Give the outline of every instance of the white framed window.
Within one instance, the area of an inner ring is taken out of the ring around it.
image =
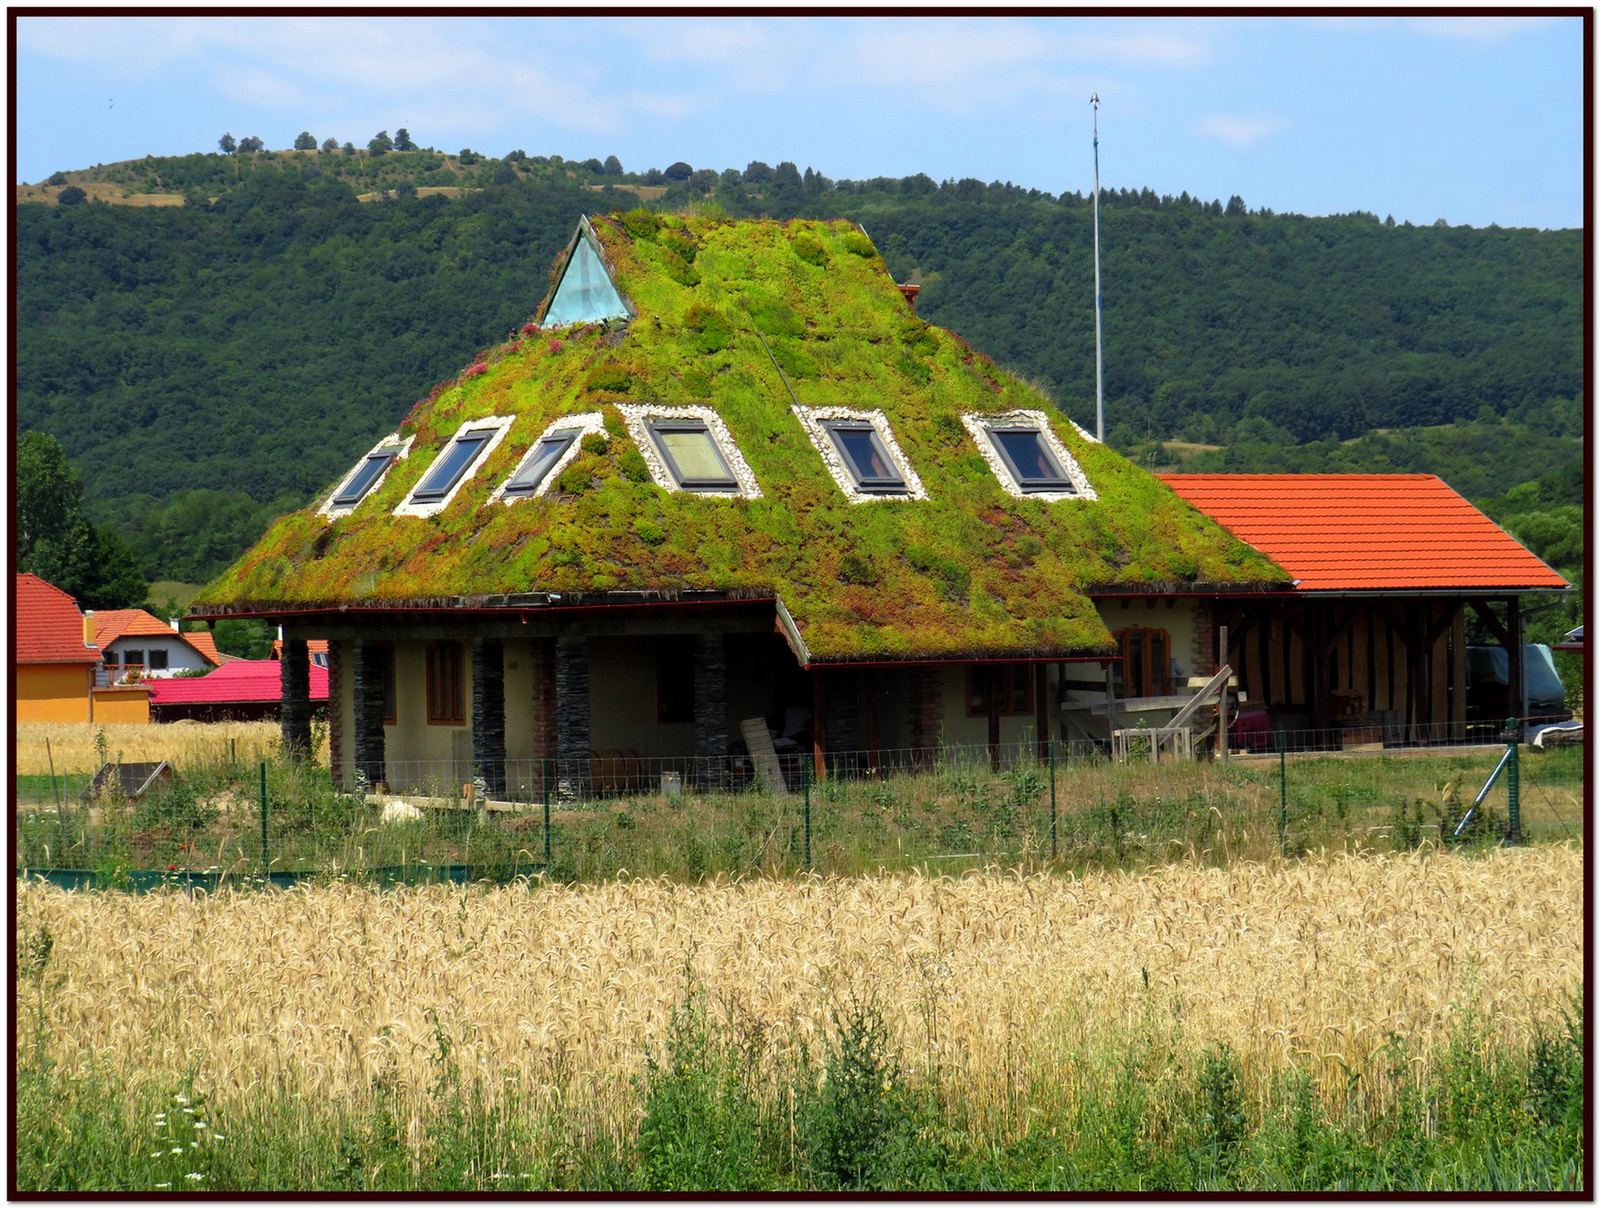
[[[397,433],[384,438],[358,462],[333,491],[318,512],[331,519],[348,514],[382,482],[393,465],[407,456],[413,439],[409,437],[402,441]]]
[[[1083,471],[1054,432],[1043,412],[1019,410],[997,415],[962,415],[962,420],[989,467],[1009,495],[1049,502],[1073,499],[1093,501],[1098,498]]]
[[[430,516],[445,508],[464,483],[471,479],[491,451],[495,448],[514,422],[514,416],[491,416],[464,422],[452,438],[441,450],[406,500],[393,511],[396,516]]]
[[[618,408],[657,485],[669,491],[706,494],[714,497],[752,499],[761,497],[759,485],[722,419],[708,406],[654,406],[622,403]]]
[[[836,407],[806,407],[797,405],[792,408],[842,492],[853,502],[895,499],[920,500],[928,498],[922,482],[905,457],[881,411]]]
[[[493,499],[509,504],[521,499],[541,497],[551,490],[563,471],[578,456],[584,436],[604,433],[602,416],[598,413],[583,413],[560,418],[552,422],[529,450],[515,471],[497,490]]]

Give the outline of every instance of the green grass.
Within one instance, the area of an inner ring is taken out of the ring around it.
[[[641,794],[552,803],[547,841],[544,809],[536,803],[521,811],[428,810],[419,822],[382,826],[377,810],[334,788],[327,769],[279,760],[267,765],[267,858],[271,871],[363,876],[393,866],[469,866],[469,876],[500,880],[543,874],[570,881],[597,881],[628,873],[691,880],[717,875],[784,874],[806,869],[845,874],[917,867],[948,873],[994,865],[1130,870],[1192,858],[1215,864],[1321,850],[1404,850],[1439,841],[1457,825],[1499,757],[1498,749],[1419,755],[1299,757],[1281,769],[1275,759],[1156,766],[1083,759],[1055,767],[1028,762],[1001,772],[958,752],[921,771],[826,780],[788,798],[753,790],[674,797]],[[175,787],[137,803],[103,802],[90,811],[68,797],[56,813],[47,777],[18,777],[17,811],[13,856],[19,867],[209,871],[255,876],[263,868],[260,764],[195,763]],[[1582,752],[1569,748],[1521,754],[1522,834],[1533,841],[1581,837]],[[1507,795],[1502,782],[1461,834],[1467,845],[1493,845],[1507,832]]]
[[[1309,1071],[1288,1069],[1263,1092],[1247,1093],[1237,1059],[1226,1047],[1183,1048],[1159,1030],[1136,1032],[1080,1059],[1104,1074],[1071,1103],[1045,1068],[1009,1099],[1002,1119],[990,1119],[951,1088],[908,1079],[882,1019],[872,1002],[844,1001],[815,1049],[780,1062],[757,1033],[720,1021],[693,985],[673,1016],[664,1053],[651,1056],[636,1086],[638,1123],[623,1135],[548,1100],[538,1105],[511,1069],[495,1102],[467,1086],[442,1042],[432,1086],[402,1092],[379,1070],[359,1101],[310,1101],[271,1081],[240,1102],[209,1102],[188,1083],[156,1081],[135,1091],[103,1070],[68,1074],[53,1068],[46,1051],[20,1056],[16,1095],[16,1187],[29,1192],[424,1191],[773,1191],[1570,1192],[1585,1188],[1582,993],[1566,1004],[1567,1028],[1539,1033],[1526,1051],[1503,1046],[1473,1012],[1464,1010],[1445,1054],[1419,1072],[1396,1037],[1367,1074],[1390,1093],[1334,1112],[1318,1095]],[[44,965],[22,975],[24,1005]]]

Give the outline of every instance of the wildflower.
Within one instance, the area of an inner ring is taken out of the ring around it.
[[[520,329],[522,334],[527,335],[532,335],[537,333],[540,329],[539,325],[534,322],[528,322]]]
[[[176,871],[176,864],[174,863],[168,865],[168,871]]]
[[[551,339],[549,346],[549,350],[552,354],[561,352],[562,344],[560,340],[556,339]]]
[[[167,1189],[171,1187],[171,1182],[157,1182],[154,1187],[161,1189]]]
[[[205,1120],[194,1120],[194,1127],[197,1129],[208,1129],[208,1124]]]
[[[184,1151],[181,1146],[174,1146],[169,1152],[169,1156],[181,1155]]]
[[[199,1182],[204,1178],[204,1174],[199,1172],[190,1172],[185,1175],[186,1180]]]
[[[174,1094],[174,1100],[180,1104],[188,1104],[191,1100],[180,1094]]]

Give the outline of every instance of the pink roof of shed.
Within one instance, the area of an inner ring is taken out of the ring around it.
[[[1423,474],[1169,474],[1161,477],[1181,497],[1278,562],[1297,579],[1299,591],[1456,590],[1509,591],[1567,587],[1567,582],[1436,476]]]
[[[67,593],[32,574],[20,573],[15,576],[14,602],[15,647],[14,658],[17,663],[58,663],[99,664],[101,656],[97,648],[85,645],[83,617],[73,598]]]
[[[274,660],[240,660],[229,662],[203,676],[162,678],[146,681],[150,688],[152,705],[271,702],[282,699],[281,662]],[[313,664],[310,668],[310,700],[325,701],[328,696],[328,671]]]

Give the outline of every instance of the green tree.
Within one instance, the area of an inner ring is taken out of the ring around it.
[[[393,149],[402,152],[413,151],[417,149],[407,129],[402,127],[397,130],[394,138]]]
[[[623,173],[623,167],[619,158],[615,155],[608,155],[604,161],[602,167],[604,174],[610,176],[621,176]]]
[[[87,199],[87,194],[81,187],[70,185],[60,190],[56,197],[57,204],[64,206],[73,206],[81,204]]]
[[[381,131],[368,142],[368,152],[375,156],[384,154],[394,149],[394,142],[386,131]]]
[[[238,145],[236,141],[230,133],[225,133],[218,141],[219,148],[225,155],[232,155],[236,153],[238,149]]]
[[[35,574],[67,592],[84,608],[123,608],[143,603],[149,589],[129,548],[112,528],[91,526],[82,513],[82,474],[68,463],[58,442],[46,433],[26,432],[18,439],[16,489],[18,570]]]
[[[330,136],[321,143],[321,150],[324,152],[336,152],[339,148],[339,144],[336,138]]]
[[[317,146],[317,142],[313,135],[307,131],[302,131],[296,138],[293,145],[294,149],[302,151],[315,150]]]
[[[243,153],[255,153],[264,149],[264,142],[260,137],[252,135],[239,140],[238,150]]]

